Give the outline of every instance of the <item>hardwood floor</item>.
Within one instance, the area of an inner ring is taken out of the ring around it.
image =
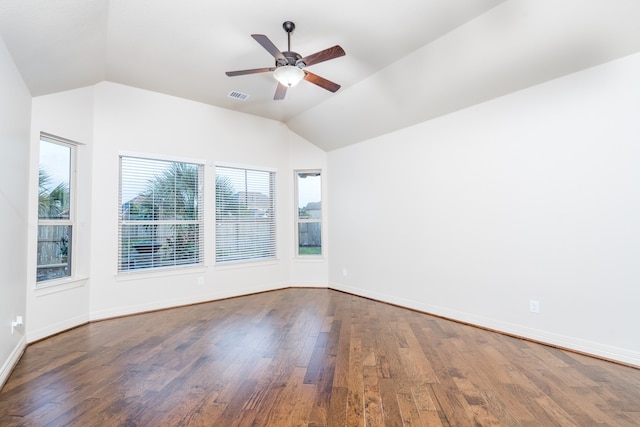
[[[289,289],[88,324],[29,346],[0,394],[0,426],[479,426],[640,426],[640,370],[611,363],[517,339],[335,291],[323,289]]]

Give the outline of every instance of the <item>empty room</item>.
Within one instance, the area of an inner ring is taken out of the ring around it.
[[[1,0],[0,9],[0,271],[0,426],[638,426],[640,415],[640,2],[633,0],[399,0],[388,3],[328,0],[317,4],[288,1]]]

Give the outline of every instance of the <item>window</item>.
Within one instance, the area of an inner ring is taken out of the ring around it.
[[[40,141],[39,166],[37,261],[36,281],[41,282],[69,277],[73,274],[72,252],[73,244],[75,192],[74,187],[75,151],[76,146],[69,141],[49,135],[41,134]]]
[[[119,244],[118,271],[125,272],[146,269],[173,268],[203,264],[204,254],[203,176],[204,169],[202,164],[172,161],[129,156],[120,156]]]
[[[220,263],[238,261],[274,259],[276,255],[275,198],[275,172],[269,171],[217,166],[216,171],[216,262]]]
[[[321,233],[322,229],[322,217],[321,172],[317,170],[312,171],[295,171],[297,207],[296,224],[296,243],[298,255],[322,255]]]

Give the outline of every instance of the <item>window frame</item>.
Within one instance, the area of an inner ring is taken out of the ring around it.
[[[78,259],[77,250],[77,243],[79,240],[77,234],[77,221],[78,187],[77,182],[78,160],[78,148],[81,144],[74,141],[44,132],[40,132],[38,154],[38,173],[40,172],[41,154],[40,146],[43,141],[49,143],[69,148],[69,180],[68,184],[69,190],[69,213],[68,218],[40,218],[39,207],[39,199],[38,199],[37,218],[36,247],[36,288],[43,288],[75,281],[77,277],[77,263]],[[39,238],[39,231],[41,226],[65,226],[71,228],[71,236],[68,242],[68,247],[67,252],[71,252],[67,259],[69,266],[69,274],[61,277],[39,280],[38,277],[38,270],[41,266],[38,261],[40,253],[39,250],[40,243]],[[40,191],[38,191],[38,198],[40,197]]]
[[[216,186],[214,202],[215,206],[214,223],[215,221],[215,253],[214,260],[217,267],[230,266],[245,263],[256,263],[271,262],[278,259],[277,238],[277,221],[276,192],[277,170],[273,168],[257,166],[216,162],[214,169],[214,182]],[[269,227],[269,235],[272,236],[267,247],[270,248],[270,255],[261,257],[251,257],[222,259],[218,251],[220,248],[219,240],[220,236],[220,225],[232,222],[238,223],[238,219],[226,221],[220,219],[218,215],[218,195],[217,187],[218,171],[221,169],[235,169],[240,171],[265,173],[269,174],[269,199],[270,204],[269,209],[272,213],[268,220]]]
[[[201,268],[205,267],[205,185],[206,177],[205,168],[206,162],[199,159],[187,158],[176,156],[165,156],[146,153],[128,152],[118,152],[118,223],[117,236],[118,242],[116,271],[118,276],[123,277],[134,275],[160,273],[168,273],[188,269]],[[152,162],[165,162],[169,164],[187,164],[197,166],[197,174],[198,178],[197,187],[198,194],[196,200],[198,201],[197,220],[180,220],[175,218],[171,220],[124,220],[123,215],[123,187],[122,158],[145,160]],[[137,268],[122,268],[124,261],[122,249],[123,225],[147,225],[154,226],[167,225],[198,225],[198,248],[197,262],[179,263],[175,257],[172,264]]]
[[[294,234],[295,238],[294,244],[295,258],[320,258],[324,256],[324,248],[322,236],[324,226],[323,224],[324,212],[322,188],[323,188],[323,176],[322,169],[299,169],[294,171],[294,192],[295,196],[294,205]],[[299,211],[299,198],[300,194],[299,183],[299,178],[300,174],[317,174],[320,178],[320,214],[319,218],[300,218]],[[315,223],[320,224],[320,254],[300,254],[300,224],[304,224],[306,223]]]

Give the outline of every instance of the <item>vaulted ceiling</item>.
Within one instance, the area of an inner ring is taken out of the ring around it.
[[[640,1],[634,0],[398,0],[383,2],[367,0],[326,0],[316,3],[286,0],[54,0],[0,0],[0,33],[33,97],[90,85],[105,80],[180,97],[283,122],[295,132],[327,151],[380,135],[567,74],[640,51]],[[346,56],[311,66],[308,70],[343,86],[334,94],[305,81],[288,90],[285,100],[273,101],[276,84],[271,72],[227,78],[224,71],[274,66],[274,58],[249,35],[266,34],[280,50],[287,50],[287,37],[281,24],[289,19],[297,24],[291,40],[293,50],[305,56],[337,44],[344,48]],[[232,90],[250,95],[244,102],[228,97]]]

